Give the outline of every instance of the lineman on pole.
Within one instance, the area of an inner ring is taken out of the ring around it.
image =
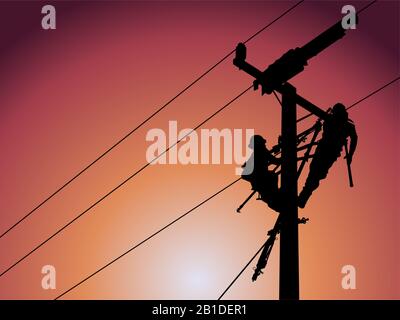
[[[350,165],[357,145],[357,135],[355,126],[349,118],[345,106],[340,103],[336,103],[332,109],[332,112],[324,122],[323,127],[323,134],[314,154],[313,159],[310,165],[310,170],[305,184],[298,198],[298,205],[300,208],[304,208],[313,191],[318,188],[321,179],[325,179],[331,166],[340,156],[340,155],[344,145],[347,151],[347,138],[350,137],[350,148],[346,158],[349,166]]]
[[[271,164],[280,164],[280,159],[273,156],[271,151],[266,148],[266,141],[261,135],[255,135],[251,138],[249,146],[253,151],[253,152],[249,159],[243,166],[242,178],[251,183],[252,189],[260,194],[260,198],[269,205],[269,207],[276,211],[280,211],[280,205],[278,183],[278,175],[272,171],[268,170],[268,166]]]

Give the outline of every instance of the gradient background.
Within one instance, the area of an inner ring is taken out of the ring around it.
[[[295,2],[213,2],[32,2],[4,2],[0,2],[0,143],[1,153],[0,206],[1,210],[0,231],[5,230],[225,54],[291,6]],[[359,146],[352,164],[355,188],[349,189],[345,161],[338,161],[300,215],[310,218],[309,224],[300,226],[300,282],[302,299],[400,299],[399,250],[399,86],[398,82],[350,110],[359,134]],[[5,299],[52,299],[176,217],[235,179],[233,165],[161,165],[148,168],[0,279],[0,298]],[[216,299],[263,242],[277,216],[262,203],[252,200],[239,215],[234,211],[250,192],[248,183],[240,182],[175,225],[66,295],[65,299]],[[229,58],[219,67],[28,219],[0,240],[0,271],[5,269],[106,193],[145,163],[146,133],[150,128],[167,128],[168,120],[177,120],[181,129],[194,126],[252,83],[250,77],[236,69]],[[310,62],[305,71],[291,81],[303,96],[325,109],[340,101],[349,105],[399,75],[399,2],[380,1],[361,14],[358,27]],[[351,2],[307,1],[248,43],[248,61],[263,69],[289,49],[304,44],[341,18],[340,7]],[[207,124],[206,128],[252,128],[269,139],[269,146],[276,144],[280,129],[280,109],[274,97],[251,91]],[[251,283],[252,267],[248,269],[224,297],[231,299],[278,299],[279,245],[277,241],[264,275],[255,283]],[[57,30],[48,32],[41,29],[41,6],[54,3],[57,10]],[[41,268],[47,264],[55,265],[57,272],[57,290],[43,290]],[[347,264],[355,265],[357,272],[357,290],[343,290],[341,268]],[[312,125],[315,120],[311,118],[299,125],[299,131]],[[359,10],[367,2],[351,1]]]

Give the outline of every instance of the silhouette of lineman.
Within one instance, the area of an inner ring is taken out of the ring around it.
[[[272,154],[272,150],[268,150],[266,146],[266,140],[260,135],[254,135],[251,139],[249,145],[253,152],[247,162],[243,166],[242,178],[251,183],[252,189],[260,194],[260,199],[267,203],[270,208],[276,211],[280,212],[280,201],[278,183],[278,175],[274,172],[268,169],[268,166],[272,164],[279,165],[281,161]]]
[[[304,208],[313,191],[317,189],[321,180],[326,178],[329,170],[332,165],[340,156],[343,146],[345,146],[347,163],[349,170],[357,144],[358,139],[355,127],[352,121],[348,119],[348,114],[344,105],[338,102],[332,109],[332,113],[328,115],[324,121],[322,138],[318,144],[311,163],[309,173],[303,189],[300,194],[298,200],[298,205],[300,208]],[[348,143],[347,138],[350,137],[350,148],[348,152],[347,143]],[[350,177],[352,173],[349,171]]]
[[[349,170],[350,178],[351,176],[350,166],[357,144],[358,138],[354,123],[348,118],[348,114],[344,105],[338,102],[332,109],[331,113],[327,115],[324,121],[322,137],[317,146],[311,163],[308,177],[302,190],[298,198],[298,206],[303,209],[312,194],[318,187],[321,180],[326,178],[329,170],[335,161],[340,157],[343,147],[345,147],[346,153],[346,158]],[[260,199],[267,203],[270,208],[276,211],[280,212],[281,208],[281,200],[280,191],[278,187],[278,174],[268,169],[270,164],[281,165],[281,158],[276,158],[273,154],[275,147],[270,150],[266,147],[266,141],[261,135],[256,135],[251,138],[249,146],[253,151],[249,159],[243,166],[242,178],[251,183],[252,189],[260,194]],[[350,145],[349,152],[347,146],[348,142],[346,138],[350,138]]]

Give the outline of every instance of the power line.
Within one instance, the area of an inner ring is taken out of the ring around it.
[[[84,211],[75,218],[65,225],[55,233],[36,247],[23,257],[7,269],[0,274],[0,278],[1,277],[10,270],[50,240],[90,210],[114,192],[140,172],[142,171],[153,162],[155,161],[169,150],[180,142],[220,112],[252,88],[254,86],[250,86],[245,90],[211,115],[203,121],[192,130],[175,143],[168,148],[162,153],[160,154],[150,162],[148,163],[133,174],[104,196],[97,201]],[[400,78],[399,76],[381,87],[370,93],[361,99],[354,103],[348,108],[352,108],[353,107],[382,90],[391,84],[399,80]]]
[[[371,2],[364,7],[358,11],[358,15],[359,14],[368,8],[372,5],[378,1],[376,0],[375,0]]]
[[[79,215],[45,241],[1,274],[0,277],[11,269],[28,256],[38,249],[48,241],[59,233],[75,221],[80,217],[118,189],[136,175],[180,142],[212,118],[253,87],[251,86],[245,90],[202,122],[188,133],[174,144],[166,149],[166,150],[133,174],[112,190]],[[128,251],[97,271],[58,297],[55,299],[57,299],[73,289],[111,264],[140,245],[147,241],[174,223],[193,210],[192,210],[178,218],[143,241]],[[391,82],[360,100],[356,103],[349,107],[350,108],[368,98],[381,90],[390,84],[400,79],[400,76]],[[252,259],[219,298],[220,299],[240,276],[265,245],[264,244]],[[137,129],[150,119],[146,119],[140,126],[133,130]],[[197,80],[193,84],[206,75],[204,74]],[[117,143],[118,144],[128,137],[127,136]],[[239,180],[239,178],[228,186],[228,187]],[[233,51],[223,59],[226,59]],[[305,0],[299,2],[296,6],[304,1]],[[375,1],[368,5],[368,6],[376,2]],[[154,115],[160,111],[159,109]],[[223,191],[223,190],[217,193],[217,194]],[[0,238],[4,235],[3,233]]]
[[[400,76],[396,78],[385,84],[379,88],[370,93],[357,101],[345,109],[348,110],[352,108],[360,103],[365,100],[379,92],[393,83],[399,80],[400,78]],[[298,119],[297,122],[300,122],[308,118],[314,114],[310,113]]]
[[[124,136],[105,151],[93,161],[84,168],[50,195],[15,223],[0,235],[0,239],[13,229],[60,192],[80,176],[124,141],[129,137],[136,131],[159,113],[174,101],[198,82],[219,65],[226,60],[229,56],[235,52],[235,49],[228,53],[222,58],[199,76],[172,98],[154,112],[133,129]],[[294,9],[305,0],[301,0],[282,13],[282,14],[269,23],[246,40],[242,43],[247,43],[257,36]]]
[[[381,87],[377,89],[368,95],[362,98],[348,107],[347,106],[347,110],[351,109],[352,108],[368,98],[382,90],[393,83],[399,80],[400,78],[400,76],[399,76]]]
[[[52,235],[29,252],[13,264],[0,274],[0,278],[1,277],[33,253],[65,229],[89,211],[94,207],[105,199],[124,185],[134,177],[141,172],[179,143],[203,125],[222,111],[243,95],[248,91],[254,87],[251,85],[212,114],[200,123],[193,129],[181,138],[167,148],[161,153],[143,166],[138,170],[132,174],[122,182],[111,190],[69,222],[57,231]]]
[[[277,101],[278,101],[282,108],[283,108],[283,107],[282,103],[277,94],[275,90],[273,90],[273,93]]]
[[[55,298],[55,300],[60,298],[77,287],[103,270],[112,264],[131,252],[154,237],[160,233],[192,212],[227,189],[233,185],[241,179],[240,177],[234,181],[223,188],[209,197],[198,204],[194,207],[177,218],[151,235],[122,254],[115,258],[111,261],[85,278]]]
[[[301,0],[294,5],[288,9],[275,19],[267,25],[258,31],[253,35],[243,42],[245,44],[250,41],[265,30],[273,24],[279,20],[284,16],[294,9],[299,5],[305,1],[303,0]],[[229,55],[235,52],[233,49]]]
[[[226,293],[232,286],[242,274],[252,262],[263,249],[266,245],[268,241],[268,239],[255,254],[250,260],[243,268],[238,274],[224,291],[219,297],[218,300],[221,300],[222,298]]]

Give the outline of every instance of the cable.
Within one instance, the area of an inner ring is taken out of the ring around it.
[[[267,25],[258,31],[253,35],[243,42],[241,43],[245,44],[250,41],[265,30],[273,24],[279,20],[284,16],[294,9],[299,5],[305,1],[303,0],[301,0],[291,7],[284,12]],[[234,49],[231,53],[235,52],[235,50]]]
[[[197,126],[183,137],[174,144],[166,149],[166,150],[133,174],[104,196],[75,218],[45,241],[30,252],[2,273],[1,272],[0,277],[10,270],[20,262],[31,254],[38,249],[48,241],[59,233],[91,209],[118,189],[144,169],[164,154],[169,150],[180,142],[216,115],[249,90],[254,86],[251,86],[245,90],[240,94],[218,110]],[[157,111],[151,116],[147,119],[129,134],[126,136],[119,142],[110,149],[107,153],[113,148],[124,140],[131,134],[146,122],[151,119],[154,115],[158,113],[161,109]],[[377,90],[371,94],[357,102],[357,104],[381,90],[385,87],[390,84],[390,83]],[[239,275],[238,275],[225,292],[219,297],[220,300],[225,293],[241,274],[245,270],[243,269]],[[176,98],[185,91],[190,88],[187,87],[179,94],[164,106],[165,107]],[[148,240],[166,228],[166,227],[160,230],[149,238],[143,241]],[[245,269],[248,266],[258,253],[262,250],[263,246],[246,266]],[[95,273],[99,272],[112,263],[117,260],[115,260],[110,263]],[[193,84],[202,78],[206,74],[204,74],[193,83]],[[234,52],[233,50],[231,53],[224,58],[221,62],[227,58],[230,54]],[[293,8],[303,2],[304,0],[296,4]],[[390,82],[392,83],[398,80],[398,78]],[[81,283],[87,280],[84,280],[74,287],[76,287]],[[93,162],[93,164],[100,159],[99,158]],[[375,1],[368,5],[368,6],[372,4],[377,1]],[[249,39],[248,41],[254,37],[255,35]],[[55,193],[57,193],[62,190],[60,190]],[[209,70],[211,71],[214,67]],[[274,22],[278,20],[277,18]],[[352,108],[355,104],[351,106]],[[239,179],[235,181],[236,183]],[[21,221],[25,219],[24,217]],[[73,289],[72,287],[69,291]],[[4,233],[0,238],[5,234]],[[76,177],[71,180],[75,179]]]
[[[348,110],[352,108],[368,98],[382,90],[393,83],[399,80],[400,78],[400,76],[399,76],[381,87],[377,89],[368,95],[354,103],[345,109]]]
[[[7,269],[0,274],[0,278],[2,276],[42,246],[82,216],[95,206],[106,198],[118,189],[136,175],[143,170],[152,163],[177,144],[184,139],[189,135],[224,109],[241,96],[253,87],[251,86],[245,90],[222,107],[213,114],[206,119],[195,128],[186,135],[179,140],[173,145],[168,148],[156,158],[155,158],[150,162],[137,171],[108,193],[97,201],[92,205],[71,221],[31,251]],[[399,76],[388,83],[376,90],[372,92],[363,98],[354,103],[347,108],[349,109],[353,107],[382,90],[391,84],[399,80],[400,78]]]
[[[375,0],[371,2],[357,12],[359,14],[368,8],[372,5],[378,1],[376,0]]]
[[[158,234],[184,217],[197,208],[228,188],[235,183],[241,179],[239,178],[215,194],[205,200],[187,212],[176,219],[147,238],[110,262],[87,277],[79,282],[75,285],[55,298],[55,300],[60,298],[77,287],[103,270],[126,255]],[[217,300],[221,300],[222,298],[257,256],[261,252],[265,246],[267,242],[265,242],[261,247],[245,266],[234,279],[220,296]],[[226,105],[204,121],[189,133],[176,143],[178,143],[210,119],[215,115],[224,109],[227,105]],[[364,98],[358,101],[354,104],[349,107],[350,108],[366,99],[384,88],[398,79],[396,79],[391,82],[383,87],[375,91]],[[274,90],[274,94],[279,103],[282,105],[280,100],[275,91]],[[237,98],[253,87],[251,86],[240,94]],[[169,150],[172,146],[165,151],[156,158],[156,159],[162,155]],[[363,10],[371,5],[377,1],[374,1],[366,7]],[[236,99],[229,102],[228,105]]]
[[[277,94],[275,90],[273,90],[273,93],[275,97],[281,106],[283,109],[283,107],[282,103]]]
[[[116,147],[129,137],[136,131],[159,113],[174,101],[198,82],[219,65],[226,60],[229,56],[235,52],[235,49],[228,53],[222,58],[203,73],[188,85],[172,98],[159,108],[123,137],[115,143],[89,164],[45,199],[10,227],[0,235],[0,239],[22,222],[36,211],[75,180]],[[282,14],[247,39],[242,43],[246,43],[250,41],[280,19],[290,12],[303,2],[305,0],[301,0],[282,13]]]
[[[255,254],[250,260],[239,273],[233,280],[229,285],[219,297],[217,300],[221,300],[222,298],[226,293],[232,286],[242,274],[252,262],[263,249],[267,243],[269,241],[267,240],[262,246]]]
[[[156,157],[147,163],[138,170],[132,174],[122,182],[111,190],[69,222],[44,241],[37,246],[16,262],[0,274],[0,278],[1,277],[25,259],[65,229],[89,211],[94,207],[116,191],[125,184],[142,171],[146,169],[150,165],[188,136],[194,132],[200,127],[226,108],[232,103],[238,99],[248,91],[253,88],[253,84],[220,108],[200,123],[193,129],[176,142],[170,146]]]
[[[131,252],[140,246],[145,243],[158,234],[183,218],[207,202],[227,189],[233,185],[241,179],[240,177],[234,181],[223,188],[198,204],[194,207],[177,218],[148,237],[125,252],[108,263],[85,278],[55,298],[57,300],[80,285],[100,272],[112,264]]]
[[[393,83],[399,80],[400,78],[400,77],[397,77],[384,85],[381,87],[370,93],[364,97],[360,99],[359,100],[348,107],[345,109],[348,110],[352,108],[368,98],[374,95],[382,90]],[[314,114],[310,113],[298,119],[297,122],[301,122]]]

